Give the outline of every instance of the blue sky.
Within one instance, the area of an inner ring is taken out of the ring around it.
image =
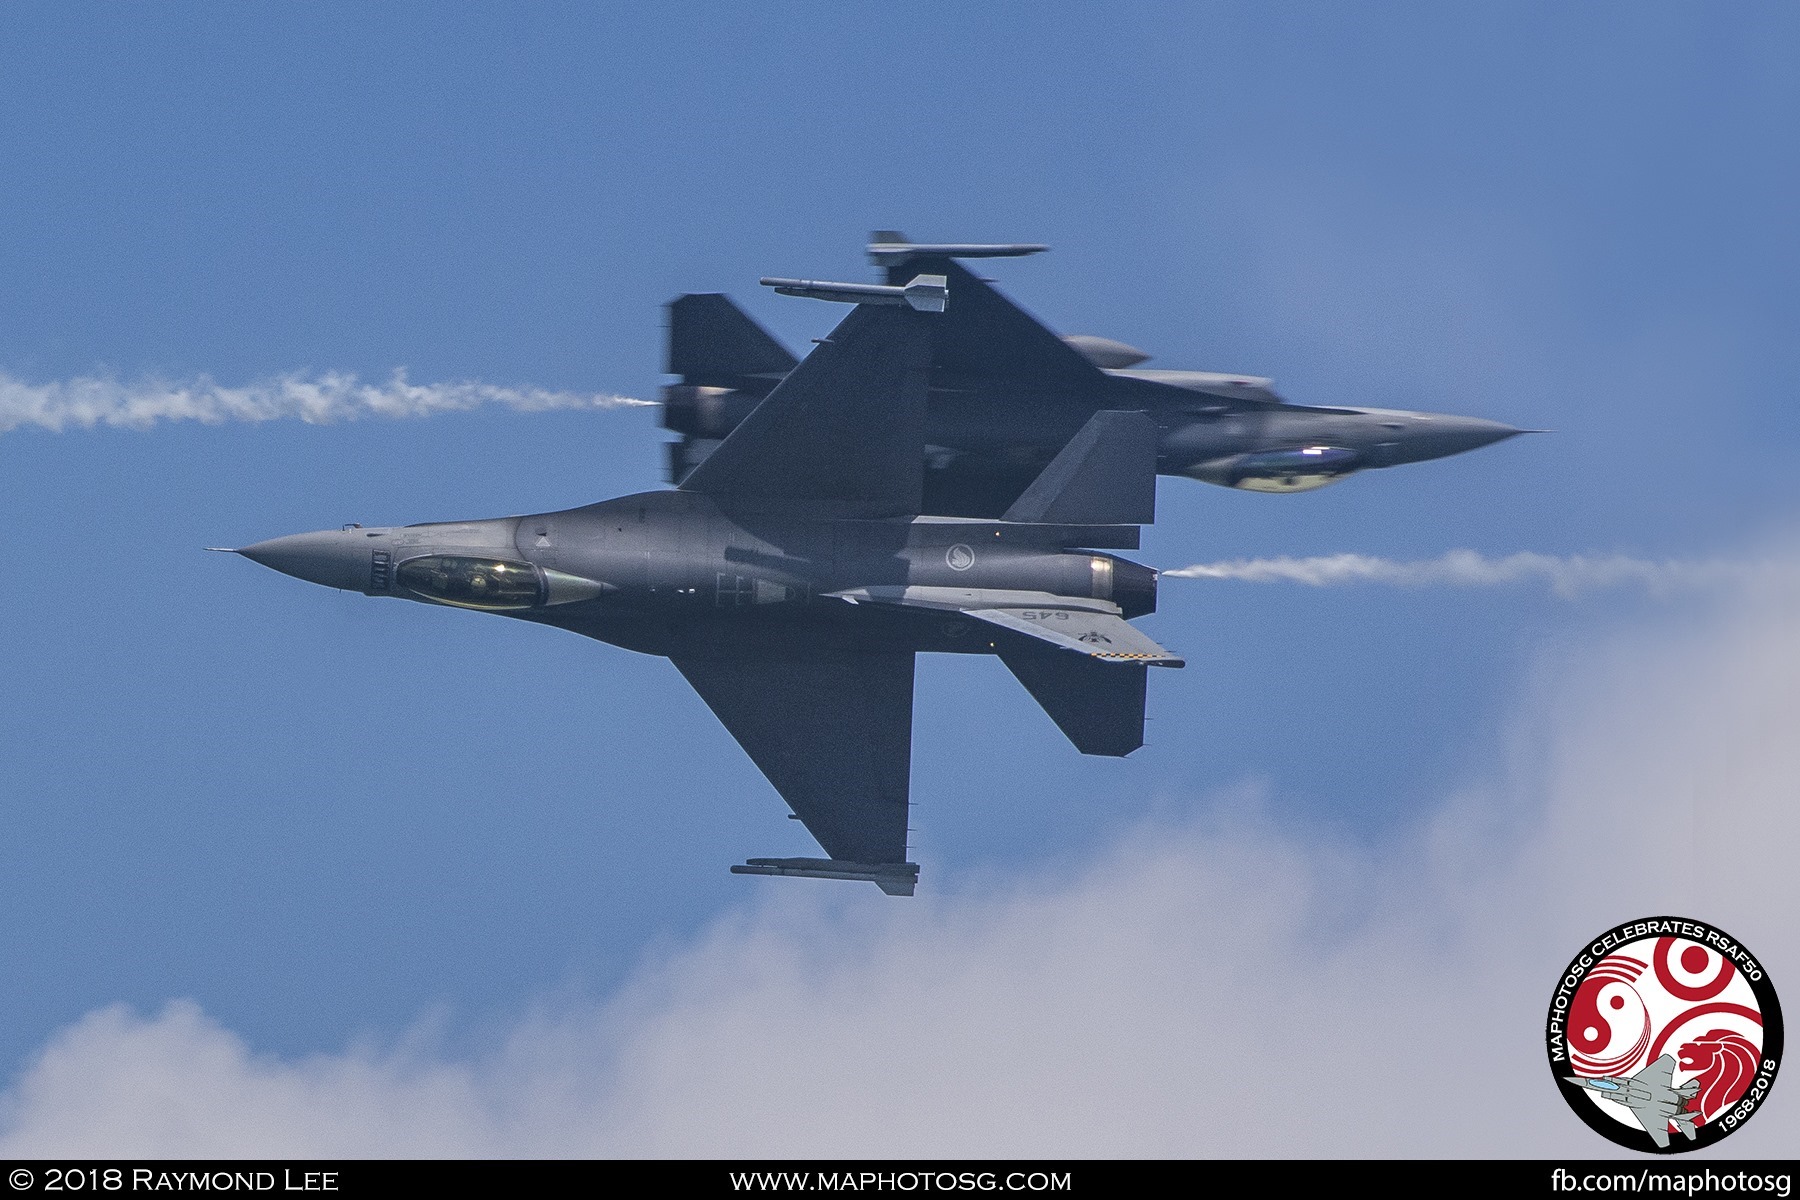
[[[1800,135],[1800,22],[1783,6],[1563,5],[794,6],[724,15],[713,6],[16,6],[0,17],[0,376],[26,386],[102,376],[129,388],[208,378],[227,387],[324,372],[650,397],[660,382],[662,304],[683,291],[728,291],[797,349],[840,313],[757,289],[760,274],[867,278],[860,243],[877,226],[944,240],[1042,240],[1053,252],[991,269],[1003,288],[1060,330],[1123,338],[1172,366],[1266,374],[1290,400],[1449,410],[1557,432],[1287,498],[1164,479],[1142,560],[1159,567],[1264,555],[1617,554],[1676,560],[1774,554],[1797,516]],[[997,662],[921,660],[913,764],[922,894],[905,915],[871,888],[733,878],[725,867],[750,855],[813,852],[762,778],[666,663],[520,624],[330,593],[200,549],[317,528],[540,512],[661,485],[653,409],[523,413],[497,406],[418,419],[196,423],[0,432],[0,718],[0,1079],[1,1120],[44,1140],[42,1052],[98,1011],[153,1031],[224,1030],[266,1067],[429,1042],[432,1062],[491,1064],[532,1013],[589,1014],[620,1045],[694,1000],[710,956],[800,945],[865,984],[935,929],[975,954],[1040,896],[1059,913],[1095,884],[1119,922],[1155,898],[1106,890],[1180,837],[1199,871],[1226,845],[1275,862],[1358,862],[1356,886],[1323,889],[1306,928],[1366,931],[1451,813],[1506,846],[1541,845],[1581,786],[1517,783],[1597,715],[1570,698],[1588,687],[1682,713],[1687,667],[1636,667],[1700,628],[1735,646],[1749,624],[1623,589],[1562,600],[1541,589],[1316,589],[1169,579],[1149,631],[1192,663],[1153,680],[1150,745],[1125,762],[1081,759]],[[1736,867],[1662,891],[1634,882],[1545,908],[1541,960],[1554,973],[1581,938],[1645,909],[1691,904],[1800,973],[1766,895],[1731,892]],[[996,1128],[826,1147],[1032,1149],[1029,1127]],[[606,1153],[704,1150],[658,1129],[614,1123]],[[1554,1111],[1521,1153],[1603,1149]],[[874,1013],[832,1011],[843,1046],[887,1045]],[[1063,1141],[1098,1151],[1205,1151],[1173,1128],[1164,1142]],[[1253,926],[1256,873],[1210,879]],[[1165,1007],[1088,982],[1125,1024]],[[1782,845],[1758,799],[1740,813],[1748,842]],[[1671,772],[1739,758],[1726,730]],[[600,1056],[620,1112],[643,1080]],[[1301,1121],[1269,1152],[1332,1149]],[[1685,829],[1706,804],[1686,792],[1656,811]],[[1494,931],[1474,921],[1450,939],[1473,960]],[[500,1152],[516,1143],[472,1135],[431,1151]],[[797,1019],[788,1053],[820,1053]],[[1726,680],[1694,695],[1764,695]]]

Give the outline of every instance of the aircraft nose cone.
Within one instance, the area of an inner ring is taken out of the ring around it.
[[[1466,449],[1474,449],[1496,443],[1527,432],[1532,432],[1500,422],[1476,418],[1463,418],[1464,428],[1455,431],[1468,443]]]
[[[369,583],[370,563],[368,550],[354,544],[349,536],[340,531],[319,531],[275,538],[240,549],[238,553],[260,564],[288,575],[324,586],[346,590],[365,591]]]
[[[1421,458],[1434,458],[1464,453],[1499,442],[1528,431],[1497,421],[1471,417],[1433,415],[1428,424],[1416,432],[1414,448]]]

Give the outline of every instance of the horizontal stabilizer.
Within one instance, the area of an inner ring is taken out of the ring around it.
[[[999,652],[1002,660],[1067,737],[1084,754],[1123,757],[1143,745],[1147,668],[1142,664],[1119,666],[1078,658],[1035,644],[1014,642]]]
[[[733,386],[750,377],[775,381],[796,367],[799,361],[770,334],[738,308],[728,297],[718,294],[685,294],[668,305],[667,373],[681,376],[689,384]]]
[[[1160,646],[1117,614],[1049,609],[1007,609],[969,610],[968,615],[1104,663],[1132,663],[1171,667],[1185,667],[1185,660]]]
[[[1158,429],[1153,419],[1141,412],[1102,411],[1094,414],[1003,516],[1006,521],[1057,524],[1146,524],[1154,521]]]
[[[1103,663],[1183,667],[1186,661],[1154,642],[1122,617],[1119,606],[1107,600],[1025,591],[918,586],[880,586],[842,590],[828,595],[853,603],[878,603],[955,612]]]
[[[920,867],[913,863],[861,863],[847,860],[803,858],[754,858],[741,865],[734,865],[729,869],[735,874],[782,876],[875,882],[887,895],[913,896]]]

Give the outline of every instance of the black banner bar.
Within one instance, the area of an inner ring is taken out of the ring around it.
[[[1728,1161],[1709,1157],[1705,1160],[1408,1160],[1036,1161],[888,1160],[835,1162],[826,1160],[606,1160],[602,1161],[460,1160],[22,1160],[0,1161],[0,1198],[179,1195],[278,1196],[286,1200],[323,1200],[393,1194],[398,1188],[537,1188],[647,1182],[720,1195],[929,1195],[935,1193],[1056,1197],[1128,1186],[1167,1188],[1171,1169],[1190,1171],[1193,1184],[1231,1182],[1265,1186],[1464,1188],[1474,1183],[1520,1195],[1772,1196],[1784,1200],[1791,1195],[1794,1161]]]

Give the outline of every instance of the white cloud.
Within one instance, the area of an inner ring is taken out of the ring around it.
[[[752,882],[757,899],[605,1000],[530,1014],[491,1052],[459,1059],[424,1034],[405,1044],[289,1060],[256,1054],[186,1002],[148,1016],[107,1008],[58,1033],[0,1100],[0,1154],[18,1156],[159,1155],[1456,1155],[1601,1156],[1614,1150],[1565,1111],[1544,1061],[1541,1022],[1557,973],[1588,937],[1628,918],[1671,912],[1713,922],[1749,943],[1780,987],[1800,978],[1796,784],[1800,752],[1800,612],[1748,604],[1680,629],[1643,629],[1546,668],[1501,744],[1423,829],[1373,849],[1342,846],[1275,828],[1248,793],[1219,793],[1189,822],[1139,829],[1071,873],[1037,871],[901,902],[821,883]],[[1787,1083],[1722,1154],[1791,1154],[1796,1084]]]
[[[312,423],[329,423],[371,417],[394,418],[417,417],[494,405],[525,411],[645,406],[651,402],[615,395],[504,387],[474,382],[415,384],[398,368],[385,383],[363,383],[352,373],[330,372],[314,376],[290,374],[238,387],[223,386],[206,377],[179,383],[148,380],[129,383],[98,376],[33,385],[0,373],[0,433],[28,426],[52,431],[109,426],[142,429],[166,421],[228,422],[297,419]]]

